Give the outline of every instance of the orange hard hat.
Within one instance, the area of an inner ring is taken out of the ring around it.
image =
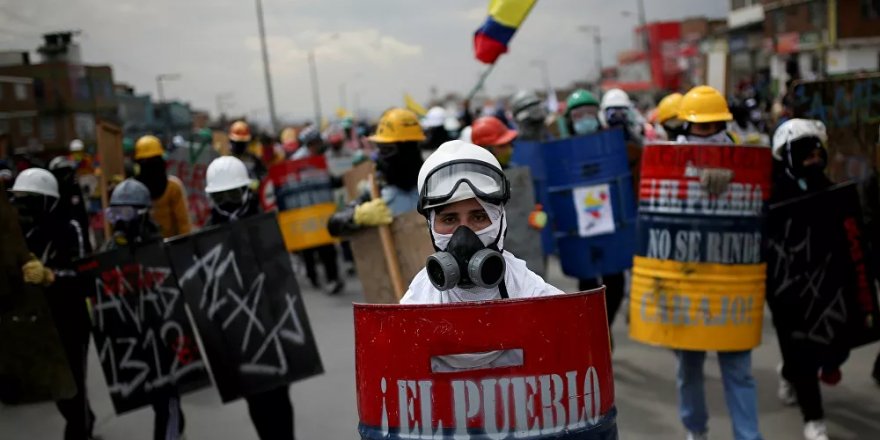
[[[518,135],[517,131],[509,129],[506,125],[497,118],[493,116],[485,116],[477,119],[472,123],[471,139],[474,144],[485,147],[492,146],[504,145],[513,141]]]
[[[246,122],[239,120],[241,121],[236,121],[231,125],[228,137],[231,141],[236,142],[249,142],[252,138],[249,126]]]

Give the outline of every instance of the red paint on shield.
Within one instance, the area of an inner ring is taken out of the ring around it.
[[[466,429],[491,433],[518,432],[520,438],[540,438],[551,433],[571,432],[596,426],[607,415],[613,416],[614,394],[609,337],[603,288],[589,292],[527,299],[435,305],[376,305],[354,304],[357,398],[362,432],[371,431],[377,435],[364,438],[380,438],[387,432],[399,433],[401,438],[409,438],[416,434],[437,433],[439,429],[464,433]],[[451,372],[432,372],[432,357],[446,355],[522,349],[521,365]]]

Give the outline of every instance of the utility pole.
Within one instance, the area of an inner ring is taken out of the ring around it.
[[[178,80],[182,75],[175,73],[164,73],[162,74],[158,74],[155,78],[157,86],[157,93],[159,102],[161,103],[165,101],[163,84],[165,81]]]
[[[275,133],[278,126],[277,118],[274,101],[274,97],[271,78],[268,53],[265,35],[265,31],[262,7],[262,0],[255,0],[256,4],[258,26],[260,41],[265,80],[268,98],[268,107],[270,118],[270,128],[272,133]]]
[[[339,88],[340,108],[341,108],[347,111],[348,110],[347,105],[347,97],[346,84],[347,83],[343,82],[339,84]]]
[[[645,15],[644,0],[637,0],[637,10],[639,25],[642,31],[643,43],[644,50],[648,61],[648,68],[651,81],[653,84],[654,77],[650,54],[651,54],[650,39]]]
[[[594,61],[596,65],[597,75],[597,86],[600,85],[602,78],[602,72],[603,66],[601,54],[601,42],[600,27],[593,25],[583,25],[578,28],[581,32],[592,33],[595,50],[595,59]]]
[[[310,74],[313,96],[313,100],[315,116],[315,122],[316,127],[320,127],[322,118],[319,90],[318,79],[314,49],[308,52],[308,61],[310,69]]]

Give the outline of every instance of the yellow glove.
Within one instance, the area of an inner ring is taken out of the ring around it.
[[[392,213],[382,198],[372,200],[356,206],[354,214],[354,221],[357,225],[366,226],[381,226],[391,224],[393,220]]]
[[[54,273],[43,265],[37,258],[30,260],[22,266],[23,278],[26,283],[48,286],[54,282]]]
[[[528,218],[528,223],[531,228],[538,230],[542,230],[546,225],[548,217],[541,204],[536,204],[535,210],[531,212]]]

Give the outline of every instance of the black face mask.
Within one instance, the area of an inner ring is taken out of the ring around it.
[[[25,233],[38,226],[50,218],[51,211],[54,206],[56,199],[41,195],[20,195],[13,198],[12,203],[16,208],[20,224],[22,229]]]
[[[406,191],[412,190],[417,184],[419,170],[423,162],[420,150],[415,142],[396,143],[396,148],[385,148],[388,154],[383,154],[381,148],[376,163],[377,169],[383,177],[386,183]]]
[[[246,151],[248,144],[247,142],[241,142],[234,141],[230,142],[231,148],[232,155],[239,156],[243,155]]]
[[[168,181],[166,169],[166,163],[162,157],[158,156],[153,158],[143,159],[138,162],[140,169],[137,179],[141,182],[149,189],[151,197],[154,200],[159,198],[164,194],[167,187]]]
[[[485,246],[476,234],[468,226],[460,226],[454,232],[445,251],[439,251],[429,257],[426,264],[426,268],[429,279],[438,290],[445,291],[457,286],[465,289],[474,287],[493,288],[499,285],[503,279],[506,267],[504,259],[496,246],[501,234],[489,247]]]

